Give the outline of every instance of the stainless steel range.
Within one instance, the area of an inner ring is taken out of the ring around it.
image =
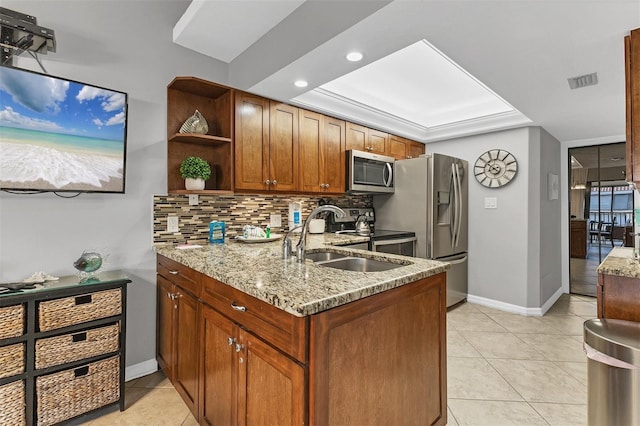
[[[393,254],[398,254],[408,256],[415,256],[416,244],[416,235],[414,231],[381,229],[376,228],[375,223],[375,212],[373,208],[348,207],[343,209],[347,215],[342,218],[336,218],[332,213],[328,219],[327,229],[329,232],[344,233],[356,233],[356,223],[359,217],[364,216],[371,230],[370,238],[368,244],[368,250]]]

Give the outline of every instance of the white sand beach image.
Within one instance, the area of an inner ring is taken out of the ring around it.
[[[126,153],[126,117],[127,97],[125,93],[38,73],[12,68],[0,67],[0,190],[124,192],[125,159]]]
[[[33,188],[71,190],[86,190],[99,189],[105,191],[121,191],[123,163],[122,159],[92,154],[59,151],[53,148],[49,148],[32,145],[20,145],[8,143],[0,143],[0,187],[4,188],[27,189]]]

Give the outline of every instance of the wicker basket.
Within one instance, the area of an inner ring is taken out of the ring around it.
[[[24,307],[21,303],[20,305],[16,305],[0,308],[0,339],[22,336],[24,332]]]
[[[25,364],[24,359],[24,351],[25,353],[24,342],[7,346],[0,347],[0,378],[8,377],[23,373]]]
[[[118,401],[120,397],[119,368],[119,358],[117,356],[85,365],[87,366],[38,377],[36,379],[37,419],[37,425],[51,425]]]
[[[23,381],[16,381],[0,386],[0,400],[2,403],[2,407],[0,410],[0,425],[26,425],[25,402],[25,390]]]
[[[109,326],[68,334],[36,340],[35,349],[35,368],[39,369],[113,352],[119,350],[119,334],[120,328],[118,323]]]
[[[122,294],[120,288],[104,291],[41,302],[38,306],[39,313],[38,318],[40,331],[46,331],[94,320],[120,314],[122,309]]]

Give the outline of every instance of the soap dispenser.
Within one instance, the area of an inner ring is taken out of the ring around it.
[[[301,202],[294,201],[289,203],[289,215],[288,220],[289,230],[291,230],[302,225],[302,206]],[[298,230],[293,232],[300,232]]]

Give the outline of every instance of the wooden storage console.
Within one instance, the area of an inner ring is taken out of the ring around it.
[[[571,220],[570,237],[570,253],[571,257],[576,258],[586,258],[588,252],[587,245],[588,241],[587,228],[588,221],[584,220]]]
[[[0,399],[3,405],[0,411],[0,424],[50,425],[60,423],[98,409],[117,404],[124,411],[124,371],[126,315],[126,284],[131,281],[119,271],[102,273],[82,284],[77,276],[61,277],[59,281],[51,281],[34,289],[0,295]]]

